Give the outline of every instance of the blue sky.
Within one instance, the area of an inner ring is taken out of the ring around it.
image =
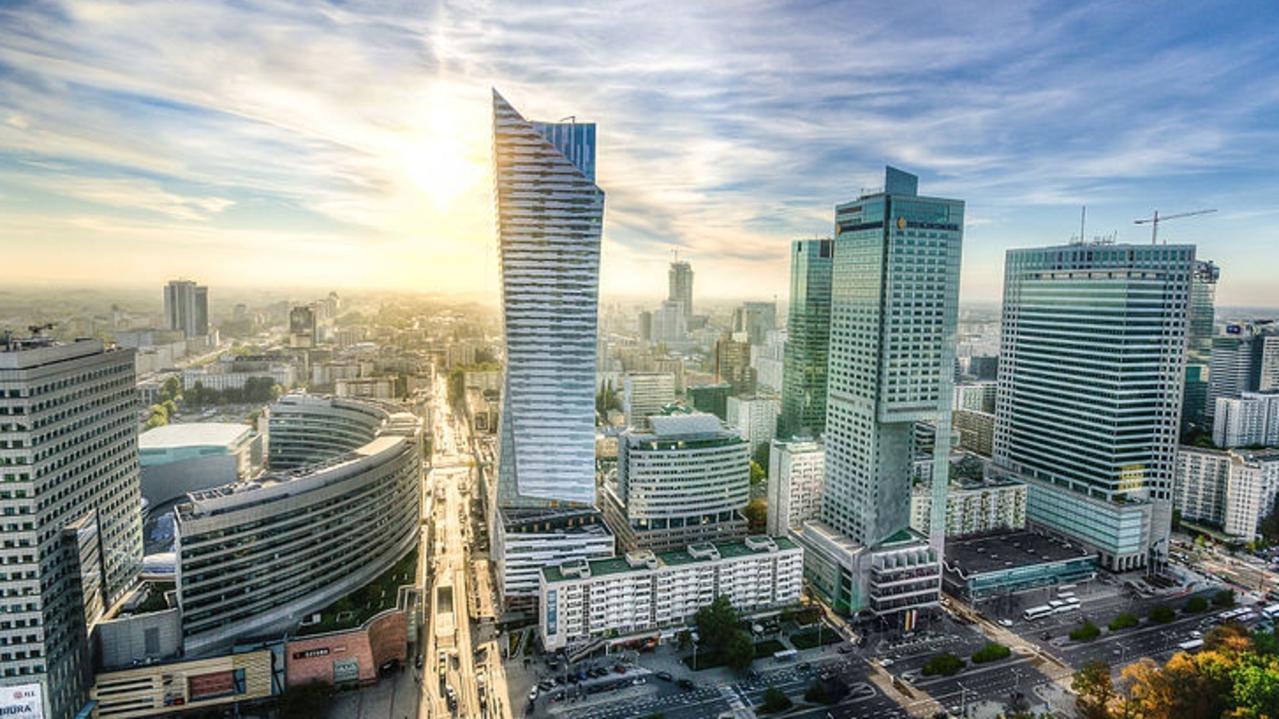
[[[693,262],[702,297],[785,296],[788,240],[830,233],[833,205],[879,183],[888,163],[921,175],[921,192],[967,200],[963,300],[998,300],[1005,248],[1065,241],[1078,230],[1079,205],[1089,206],[1089,235],[1117,232],[1122,242],[1149,238],[1132,220],[1150,213],[1217,208],[1217,214],[1167,223],[1161,237],[1196,244],[1223,267],[1220,304],[1279,305],[1279,172],[1279,3],[1170,3],[548,2],[43,2],[0,5],[0,249],[24,279],[79,284],[155,284],[179,274],[222,285],[344,286],[494,294],[496,283],[489,162],[489,88],[494,85],[529,118],[554,120],[569,115],[599,124],[598,180],[607,193],[603,282],[604,292],[660,295],[671,248]]]

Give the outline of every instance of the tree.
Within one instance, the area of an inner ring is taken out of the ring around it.
[[[1074,641],[1091,641],[1097,638],[1100,634],[1100,630],[1095,624],[1087,620],[1084,624],[1069,633],[1069,638]]]
[[[988,642],[984,647],[973,654],[971,658],[974,664],[988,663],[1009,657],[1012,651],[1006,646],[996,642]]]
[[[735,629],[729,636],[721,650],[725,665],[737,671],[742,671],[750,666],[754,658],[754,644],[752,638],[745,630]]]
[[[317,682],[288,688],[279,698],[279,707],[281,719],[309,719],[326,714],[329,707],[330,688],[322,683]]]
[[[784,692],[774,686],[770,686],[763,695],[762,702],[762,708],[764,712],[771,713],[783,711],[789,708],[794,704]]]
[[[831,704],[831,697],[827,687],[820,679],[814,679],[804,694],[804,700],[824,704]]]
[[[687,630],[681,630],[677,635],[677,645],[680,650],[686,650],[690,648],[692,643],[691,638],[691,633]]]
[[[1208,608],[1208,601],[1201,597],[1196,596],[1189,599],[1183,607],[1183,613],[1190,614],[1203,612]]]
[[[1086,664],[1073,675],[1071,689],[1076,695],[1076,707],[1082,719],[1110,719],[1109,707],[1115,696],[1109,665],[1101,661],[1093,661]]]
[[[761,467],[766,473],[770,463],[771,443],[767,442],[763,442],[755,449],[752,457],[752,461]]]
[[[1139,625],[1139,621],[1138,617],[1131,613],[1121,613],[1112,620],[1108,625],[1109,630],[1113,632],[1129,628],[1135,627]]]
[[[727,595],[720,595],[710,604],[699,609],[695,616],[695,623],[700,637],[700,641],[714,649],[722,649],[738,626],[739,621],[738,616]]]
[[[752,486],[756,486],[767,481],[767,474],[760,464],[753,459],[750,462],[750,483]]]
[[[1167,624],[1175,619],[1175,612],[1169,607],[1165,605],[1158,605],[1151,609],[1148,616],[1151,621],[1160,624]]]
[[[1279,497],[1277,497],[1271,512],[1264,517],[1259,524],[1258,531],[1262,536],[1265,541],[1269,544],[1279,543]]]
[[[742,511],[748,522],[750,532],[755,533],[762,531],[767,524],[768,507],[767,500],[762,497],[751,499]]]
[[[933,656],[923,667],[921,671],[924,676],[942,675],[943,676],[951,676],[957,673],[964,667],[966,662],[953,654],[947,652]]]
[[[181,396],[182,388],[180,380],[175,376],[169,376],[162,385],[159,394],[161,400],[176,400]]]
[[[1215,593],[1212,599],[1212,603],[1217,607],[1228,608],[1235,606],[1237,600],[1234,589],[1225,588]]]

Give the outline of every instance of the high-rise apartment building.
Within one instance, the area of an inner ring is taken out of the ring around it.
[[[654,342],[675,343],[687,341],[688,330],[687,317],[682,301],[667,300],[662,302],[657,312],[653,314],[651,334]]]
[[[830,340],[831,278],[834,243],[831,239],[795,240],[791,248],[790,300],[783,373],[782,412],[779,421],[778,436],[784,438],[799,435],[819,436],[824,429],[826,419],[827,369]]]
[[[694,273],[689,263],[685,261],[677,261],[671,263],[668,273],[669,290],[668,295],[668,301],[682,303],[682,314],[686,319],[693,314],[693,287]]]
[[[1238,398],[1220,398],[1216,400],[1212,429],[1213,442],[1219,447],[1228,448],[1263,445],[1268,446],[1279,446],[1279,393],[1263,393],[1245,392]]]
[[[716,416],[708,414],[677,414],[651,417],[652,432],[626,431],[619,436],[617,481],[605,483],[602,495],[603,512],[625,550],[646,549],[663,552],[696,542],[733,540],[745,537],[747,526],[741,511],[749,501],[750,451],[748,443],[738,434],[725,428]]]
[[[1279,452],[1272,450],[1254,452],[1224,451],[1182,445],[1177,457],[1174,503],[1184,522],[1197,523],[1202,522],[1219,529],[1228,536],[1250,542],[1257,537],[1260,522],[1274,510],[1279,492]]]
[[[756,382],[759,389],[780,395],[784,385],[784,374],[785,348],[787,341],[787,331],[783,329],[774,329],[765,333],[764,344],[752,347],[752,366],[756,372]]]
[[[493,547],[504,602],[517,596],[535,601],[537,584],[508,585],[505,571],[519,555],[541,547],[556,547],[552,561],[595,556],[604,542],[573,542],[575,528],[597,526],[588,515],[595,500],[595,456],[594,435],[598,282],[604,194],[595,183],[596,125],[576,122],[550,123],[528,121],[494,90],[493,96],[495,205],[499,255],[505,363],[494,502]]]
[[[767,533],[773,536],[788,536],[793,531],[799,530],[804,522],[818,518],[825,475],[825,450],[820,442],[809,439],[773,440],[769,456],[770,464],[767,491],[768,508]]]
[[[839,612],[869,611],[887,620],[911,625],[917,609],[936,606],[939,600],[945,497],[948,475],[958,297],[964,202],[918,195],[918,177],[890,167],[886,169],[885,188],[836,207],[826,428],[826,477],[820,521],[805,524],[806,563],[812,584]],[[925,539],[909,530],[913,433],[919,422],[930,422],[936,427],[933,468],[929,480],[935,512],[932,535]]]
[[[132,350],[107,351],[96,339],[60,344],[39,339],[21,340],[0,340],[0,488],[0,526],[4,539],[4,569],[0,581],[0,686],[32,683],[41,685],[46,717],[71,717],[84,708],[93,673],[89,636],[107,607],[124,595],[136,581],[143,554],[134,355]]]
[[[186,337],[204,336],[208,334],[209,324],[208,301],[208,288],[186,280],[172,280],[164,289],[164,310],[167,328],[183,332]]]
[[[959,479],[951,483],[947,493],[945,514],[945,531],[947,538],[1026,528],[1027,488],[1025,484],[1005,478],[991,478],[983,480]],[[933,510],[931,488],[921,484],[915,487],[911,500],[912,527],[922,534],[931,534]]]
[[[661,414],[663,408],[675,401],[675,379],[673,374],[664,372],[635,372],[626,374],[623,380],[624,389],[623,402],[623,410],[627,426],[646,431],[650,427],[649,416]]]
[[[1006,257],[1001,350],[994,448],[994,463],[1028,481],[1028,521],[1039,528],[1083,542],[1100,553],[1102,566],[1117,571],[1133,569],[1166,554],[1171,520],[1171,492],[1179,425],[1194,247],[1097,244],[1009,250]]]
[[[1232,322],[1224,326],[1224,333],[1211,339],[1211,349],[1208,394],[1204,427],[1211,428],[1218,400],[1222,398],[1237,398],[1246,392],[1265,392],[1279,390],[1279,328],[1269,322]]]
[[[1205,260],[1196,260],[1193,271],[1188,310],[1187,354],[1183,388],[1182,417],[1182,431],[1203,430],[1212,425],[1208,419],[1211,414],[1207,407],[1209,392],[1209,378],[1214,330],[1215,289],[1220,276],[1220,270],[1213,262]]]

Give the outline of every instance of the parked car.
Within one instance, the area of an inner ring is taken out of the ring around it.
[[[811,668],[811,664],[807,662],[803,662],[797,665],[797,670],[803,672],[807,671]]]
[[[690,690],[694,689],[695,685],[691,680],[685,678],[681,678],[676,682],[678,687],[684,690]]]
[[[669,672],[663,671],[659,671],[655,675],[658,679],[669,682],[673,680],[673,676]]]

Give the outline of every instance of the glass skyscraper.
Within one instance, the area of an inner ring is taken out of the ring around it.
[[[1145,566],[1151,552],[1164,554],[1171,521],[1171,493],[1178,436],[1195,247],[1191,246],[1078,244],[1008,251],[1006,262],[994,451],[994,463],[1023,477],[1029,485],[1027,516],[1032,524],[1087,544],[1100,552],[1103,566],[1120,571]]]
[[[1194,430],[1211,431],[1211,424],[1208,420],[1209,373],[1214,332],[1215,289],[1220,275],[1220,269],[1211,261],[1197,260],[1194,266],[1190,290],[1186,364],[1183,389],[1182,418],[1182,433]]]
[[[783,370],[782,411],[779,420],[778,437],[785,438],[801,435],[817,437],[824,431],[826,417],[827,371],[830,331],[831,277],[834,243],[831,239],[794,240],[791,249],[790,300]]]
[[[826,474],[820,521],[804,525],[810,581],[840,612],[868,610],[884,618],[902,616],[905,627],[911,626],[915,609],[936,605],[939,599],[945,499],[948,478],[955,341],[964,208],[963,201],[918,196],[916,176],[889,167],[884,189],[836,207],[831,293],[825,456]],[[926,540],[909,530],[914,428],[921,421],[938,427],[929,482],[934,506],[933,533]]]
[[[594,503],[594,405],[599,265],[604,193],[595,183],[595,124],[528,122],[494,90],[494,169],[505,354],[505,371],[499,441],[498,504],[505,507],[550,506],[563,503],[589,505]]]
[[[683,314],[686,319],[693,314],[693,287],[694,273],[689,263],[677,261],[671,263],[668,273],[668,301],[682,303]]]

